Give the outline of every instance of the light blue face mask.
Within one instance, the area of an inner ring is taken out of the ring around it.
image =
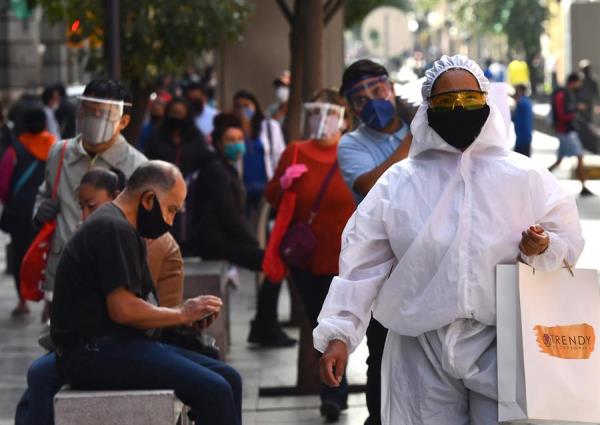
[[[242,108],[242,112],[246,118],[248,120],[252,120],[253,116],[254,118],[255,110],[249,107],[245,106],[243,107]]]
[[[240,141],[241,142],[231,143],[225,144],[223,153],[226,158],[231,161],[235,161],[244,155],[246,151],[246,146],[244,142]]]

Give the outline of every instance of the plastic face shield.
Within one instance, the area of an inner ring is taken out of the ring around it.
[[[309,140],[316,140],[329,138],[340,132],[343,127],[345,108],[339,105],[321,102],[312,102],[303,104],[302,129],[302,134],[304,139]]]
[[[458,91],[441,93],[431,97],[429,101],[430,108],[435,112],[449,112],[454,111],[455,108],[460,107],[466,110],[477,110],[483,108],[486,104],[486,93],[484,92],[473,90],[464,90]]]
[[[390,100],[394,95],[392,84],[388,77],[384,75],[384,76],[369,78],[362,81],[351,87],[345,94],[345,96],[353,110],[360,112],[369,101],[373,99],[377,99]]]
[[[131,106],[131,104],[123,101],[108,99],[104,99],[87,96],[80,96],[78,100],[77,115],[78,131],[82,136],[84,142],[91,145],[95,145],[105,143],[113,137],[117,126],[123,115],[124,106]]]

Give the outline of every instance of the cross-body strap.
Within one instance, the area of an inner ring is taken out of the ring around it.
[[[329,170],[326,176],[323,181],[321,188],[311,210],[310,215],[308,222],[309,224],[313,221],[319,210],[329,185],[330,185],[332,179],[339,166],[337,160],[336,160]]]
[[[13,195],[17,194],[23,187],[31,177],[39,164],[39,160],[34,160],[21,175],[15,184],[12,191]]]
[[[57,173],[55,177],[51,198],[54,200],[57,197],[58,187],[63,166],[64,159],[67,146],[69,141],[67,139],[66,142],[65,140],[61,149],[61,154],[58,166]]]

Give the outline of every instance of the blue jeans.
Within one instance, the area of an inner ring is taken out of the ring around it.
[[[241,407],[242,385],[241,378],[237,371],[224,363],[196,353],[165,344],[144,339],[104,338],[96,342],[77,349],[60,358],[59,363],[67,382],[77,389],[98,390],[174,389],[175,395],[191,409],[189,416],[198,424],[225,425],[241,425]]]
[[[64,383],[58,371],[56,363],[56,357],[54,353],[48,353],[34,361],[30,367],[27,374],[27,381],[28,387],[22,397],[17,406],[15,417],[15,425],[54,425],[53,399]]]

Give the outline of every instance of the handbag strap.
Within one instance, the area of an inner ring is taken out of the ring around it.
[[[336,160],[329,170],[327,174],[322,183],[321,188],[310,212],[310,216],[307,224],[311,224],[318,212],[322,203],[325,194],[331,182],[334,175],[338,168],[338,161]]]
[[[61,154],[59,163],[53,186],[51,198],[54,200],[56,199],[58,190],[58,187],[60,180],[65,154],[68,143],[68,140],[63,143],[62,149],[61,147]]]
[[[32,176],[40,162],[36,160],[32,162],[19,178],[15,184],[12,193],[14,195],[18,193]]]

